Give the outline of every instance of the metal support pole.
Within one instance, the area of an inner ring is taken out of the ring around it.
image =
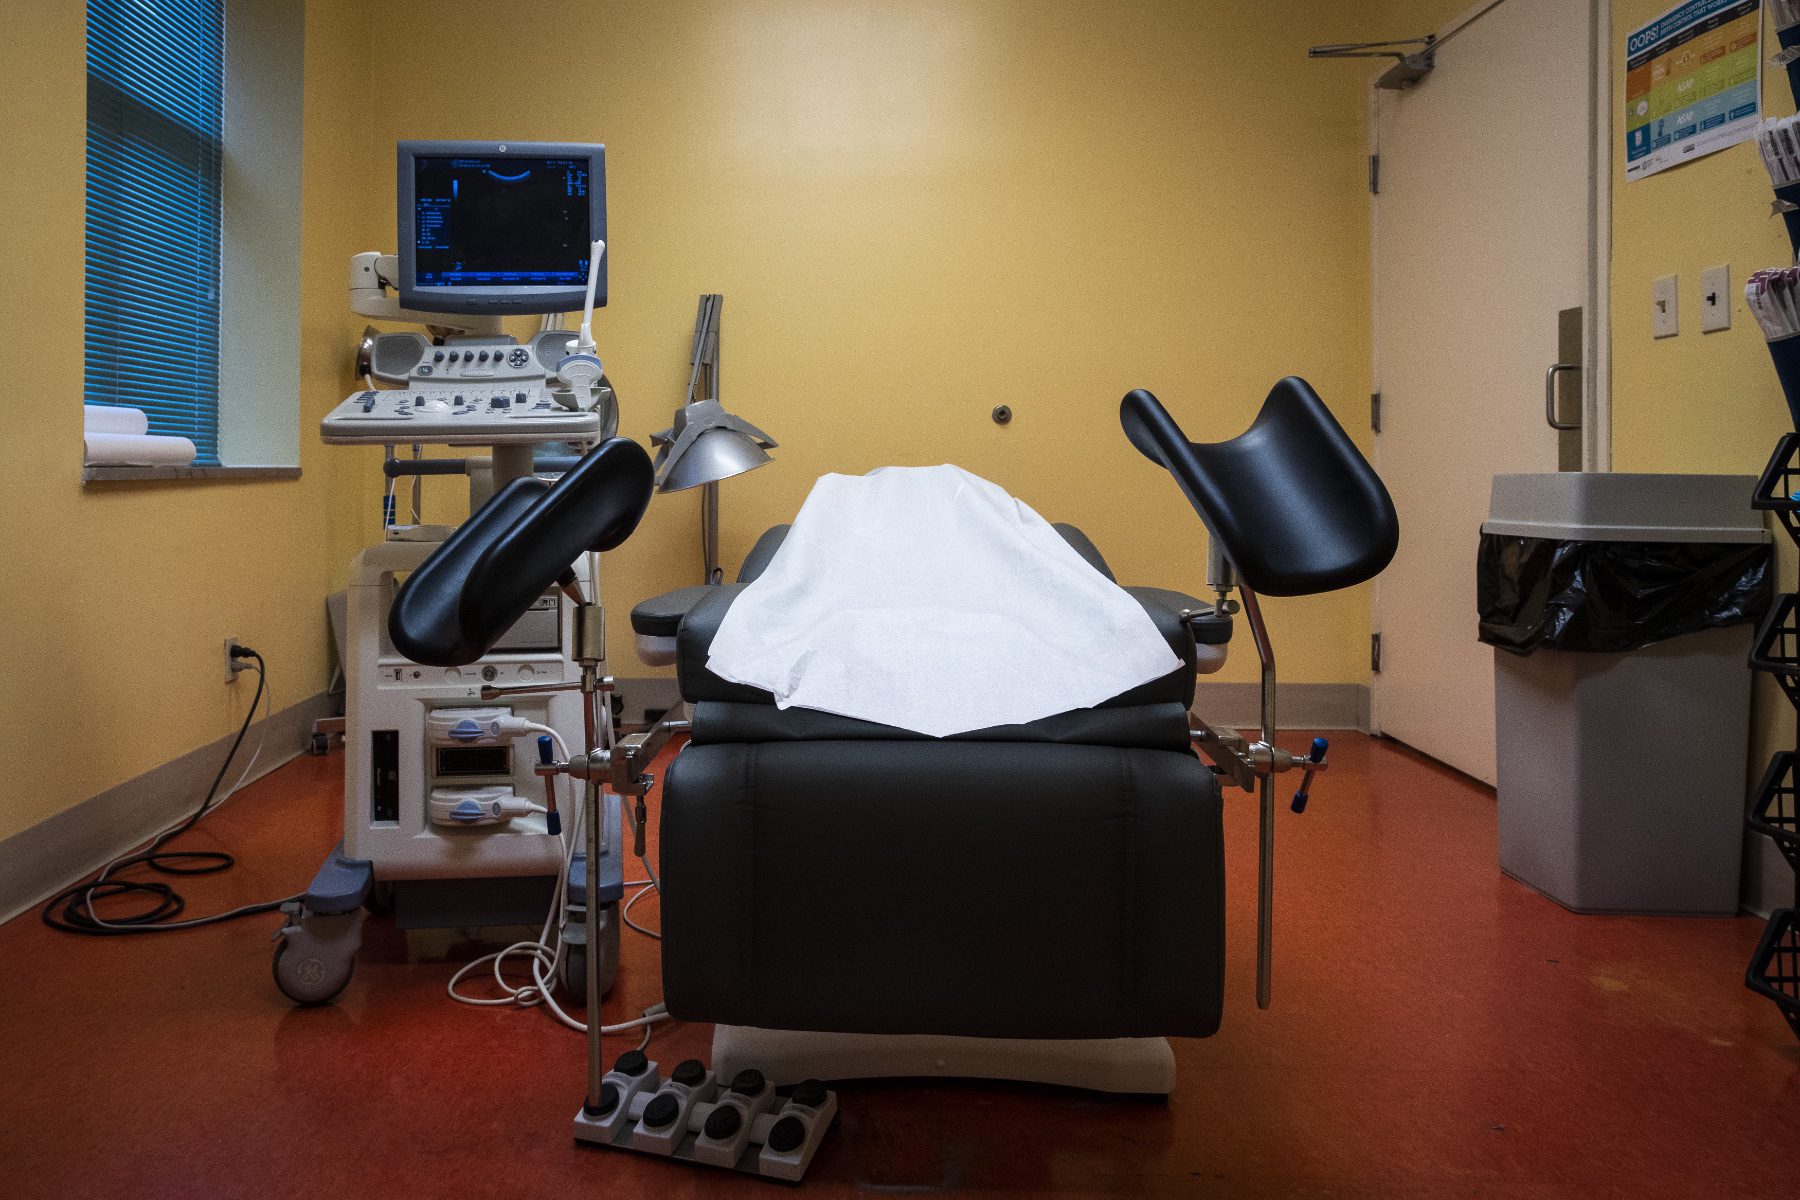
[[[697,338],[695,381],[701,398],[717,401],[720,396],[720,322],[723,298],[721,294],[709,294],[702,297],[702,332]],[[704,579],[708,585],[722,583],[722,572],[719,557],[719,486],[717,481],[703,485],[702,512]],[[690,401],[695,397],[691,386]]]
[[[535,447],[531,445],[497,445],[492,448],[492,487],[496,492],[515,479],[526,478],[534,474],[534,461]]]
[[[585,820],[585,883],[583,903],[586,938],[586,1009],[588,1064],[586,1112],[599,1114],[605,1075],[602,1027],[601,947],[598,893],[604,823],[603,794],[599,779],[590,776],[585,783],[581,810]],[[611,728],[600,721],[599,703],[610,703],[610,680],[601,679],[599,668],[604,659],[603,610],[599,608],[598,555],[589,553],[590,602],[574,604],[573,652],[579,666],[585,749],[584,760],[591,761],[597,750],[612,750],[612,737],[601,738],[602,730]],[[576,584],[575,597],[582,595]]]
[[[1262,772],[1259,784],[1259,853],[1256,998],[1259,1009],[1266,1009],[1270,1005],[1272,950],[1274,825],[1275,804],[1273,770]],[[1261,665],[1261,742],[1268,747],[1274,747],[1276,720],[1276,672],[1274,655],[1255,592],[1240,581],[1239,586],[1245,616],[1250,626]]]
[[[719,544],[719,484],[714,482],[703,485],[702,492],[703,513],[702,518],[705,582],[710,585],[722,583]]]
[[[603,818],[600,783],[590,779],[585,786],[586,846],[586,889],[584,897],[584,915],[586,935],[586,1009],[588,1060],[587,1108],[589,1112],[599,1112],[605,1071],[602,1030],[601,950],[599,908],[597,897],[601,833]]]

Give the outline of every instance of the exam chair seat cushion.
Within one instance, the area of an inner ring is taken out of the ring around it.
[[[1211,1035],[1220,1023],[1224,947],[1220,794],[1216,778],[1190,752],[922,738],[915,740],[826,740],[688,746],[666,773],[659,831],[663,876],[663,986],[671,1014],[680,1019],[813,1031],[1030,1038]]]

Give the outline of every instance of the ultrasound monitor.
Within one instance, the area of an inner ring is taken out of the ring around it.
[[[479,314],[535,314],[572,312],[583,307],[592,241],[606,238],[604,146],[598,144],[442,141],[404,141],[397,145],[399,300],[403,307],[424,312]],[[607,302],[607,262],[602,258],[595,306]]]

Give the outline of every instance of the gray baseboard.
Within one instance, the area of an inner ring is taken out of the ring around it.
[[[1329,730],[1353,730],[1368,732],[1370,725],[1370,694],[1367,685],[1294,683],[1277,685],[1277,722],[1282,729]],[[1252,728],[1260,724],[1260,686],[1253,683],[1210,682],[1203,679],[1198,683],[1194,711],[1212,725],[1236,728]],[[681,700],[674,678],[621,678],[617,682],[619,694],[625,698],[625,721],[640,722],[646,709],[669,709]]]
[[[0,921],[12,919],[180,820],[199,804],[231,743],[231,734],[118,785],[0,842]],[[313,721],[330,713],[330,702],[323,692],[252,724],[239,763],[264,739],[252,779],[260,778],[307,750]]]
[[[1279,729],[1370,731],[1370,689],[1364,684],[1283,683],[1277,685],[1276,710]],[[1193,712],[1212,725],[1240,729],[1256,728],[1260,722],[1260,684],[1249,683],[1209,682],[1203,678],[1197,685]]]

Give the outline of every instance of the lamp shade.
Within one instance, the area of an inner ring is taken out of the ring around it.
[[[667,464],[663,480],[658,489],[662,492],[675,492],[725,480],[770,463],[772,457],[750,436],[729,428],[717,427],[704,431]]]
[[[651,436],[657,448],[655,484],[659,493],[680,491],[724,480],[767,464],[772,458],[765,452],[777,444],[753,425],[725,412],[717,400],[691,402],[676,412],[674,427]]]

